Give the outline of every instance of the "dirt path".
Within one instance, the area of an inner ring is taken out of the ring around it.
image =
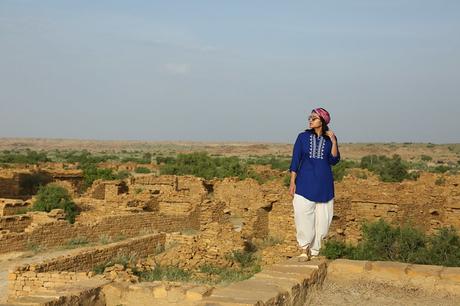
[[[326,279],[322,288],[312,292],[311,296],[306,305],[341,305],[358,305],[362,306],[366,305],[379,306],[389,305],[396,306],[424,305],[429,306],[439,305],[446,306],[460,305],[460,298],[451,296],[437,296],[416,288],[401,288],[386,284],[371,282],[367,280],[357,281],[331,281]]]
[[[35,253],[31,252],[13,252],[4,254],[0,254],[0,303],[6,303],[7,297],[7,293],[8,283],[7,281],[8,271],[16,266],[43,260],[44,259],[50,258],[71,253],[72,252],[79,251],[74,249],[70,250],[62,250],[56,249],[54,250],[46,250],[46,252]]]

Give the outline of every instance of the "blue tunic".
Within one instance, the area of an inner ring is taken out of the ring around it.
[[[296,172],[296,189],[295,193],[302,196],[311,201],[316,202],[327,202],[334,198],[334,183],[331,165],[337,164],[340,159],[340,153],[334,158],[331,153],[332,143],[328,137],[318,136],[312,131],[308,130],[299,134],[294,145],[292,159],[290,167],[290,171]]]

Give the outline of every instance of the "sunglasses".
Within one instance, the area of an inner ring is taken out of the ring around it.
[[[319,117],[309,116],[308,119],[310,121],[320,120],[320,118]]]

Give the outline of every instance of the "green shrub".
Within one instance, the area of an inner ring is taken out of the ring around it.
[[[141,280],[142,281],[158,281],[162,280],[169,281],[176,281],[187,282],[191,280],[192,273],[175,266],[163,266],[157,265],[153,271],[148,271],[137,273]]]
[[[172,164],[176,162],[176,158],[172,157],[167,157],[157,156],[156,159],[156,163],[159,164]]]
[[[211,157],[206,153],[193,153],[189,154],[179,154],[173,163],[166,163],[161,166],[160,171],[162,174],[185,175],[192,175],[206,179],[230,177],[238,177],[242,179],[248,177],[248,170],[246,165],[241,162],[238,157]]]
[[[421,155],[421,160],[424,161],[431,161],[432,159],[432,157],[427,155]]]
[[[450,167],[445,165],[440,165],[438,166],[437,166],[431,169],[431,172],[436,173],[444,173],[450,170]]]
[[[363,236],[361,241],[355,246],[347,245],[342,242],[334,240],[327,241],[321,251],[322,254],[331,259],[344,258],[359,260],[368,260],[397,261],[410,263],[452,266],[460,266],[460,238],[454,228],[443,228],[434,236],[428,237],[420,231],[408,225],[401,227],[393,227],[381,219],[377,222],[364,224],[362,230]]]
[[[281,157],[277,157],[269,155],[267,156],[252,158],[248,159],[248,164],[266,165],[270,165],[272,169],[284,170],[288,170],[291,162],[290,158]]]
[[[232,260],[240,265],[241,268],[246,268],[255,265],[258,259],[255,255],[254,252],[250,252],[242,250],[236,250],[226,255],[227,259]]]
[[[437,234],[433,236],[429,239],[428,248],[425,258],[424,262],[419,262],[421,263],[439,265],[456,267],[460,267],[460,238],[456,231],[452,226],[448,228],[442,228]]]
[[[151,170],[149,168],[143,167],[136,167],[134,171],[136,173],[145,173],[143,174],[151,173]]]
[[[256,265],[251,267],[248,269],[238,269],[226,267],[219,267],[212,265],[208,264],[201,266],[199,270],[201,273],[205,273],[210,275],[214,275],[218,276],[218,280],[210,282],[214,284],[222,283],[226,283],[242,281],[248,279],[257,273],[261,271],[260,266]]]
[[[337,181],[341,181],[346,174],[348,169],[358,167],[357,163],[353,161],[349,160],[341,160],[340,162],[332,167],[334,180]]]
[[[25,154],[23,153],[18,152],[14,151],[6,151],[8,150],[3,151],[0,155],[0,163],[12,163],[33,164],[37,164],[41,162],[47,162],[51,160],[47,157],[47,152],[38,152],[27,149],[26,148]]]
[[[113,180],[117,178],[112,169],[105,169],[99,168],[94,164],[87,164],[80,166],[83,171],[83,185],[84,189],[86,189],[92,185],[94,181],[99,179],[108,180]]]
[[[124,179],[128,178],[130,176],[130,172],[126,170],[121,170],[114,174],[115,179],[123,180]]]
[[[330,259],[335,259],[345,257],[349,258],[348,257],[352,254],[353,248],[346,245],[344,242],[336,240],[329,240],[325,242],[324,246],[321,250],[321,254],[325,256]]]
[[[360,166],[379,175],[380,179],[385,182],[400,182],[406,179],[416,179],[418,175],[414,174],[409,174],[408,170],[408,166],[404,163],[399,155],[393,155],[391,159],[382,155],[370,155],[362,157]]]
[[[48,185],[40,187],[38,191],[36,200],[31,210],[38,211],[44,211],[49,212],[54,209],[63,209],[66,215],[66,219],[71,223],[74,223],[76,215],[78,215],[77,208],[75,204],[72,200],[67,190],[60,186],[53,184],[48,184]]]

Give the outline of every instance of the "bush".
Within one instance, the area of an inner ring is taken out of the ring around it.
[[[130,172],[126,170],[121,170],[114,174],[114,178],[117,179],[122,180],[128,178],[130,176]]]
[[[432,157],[427,155],[421,155],[421,160],[424,161],[431,161],[432,159]]]
[[[352,247],[347,246],[344,242],[335,240],[329,240],[327,241],[326,241],[324,246],[322,250],[321,251],[322,255],[323,255],[330,259],[335,259],[345,257],[349,258],[352,252]]]
[[[357,167],[358,166],[356,162],[349,160],[341,160],[340,162],[332,167],[334,180],[337,181],[341,181],[346,174],[348,169]]]
[[[23,155],[23,153],[7,151],[3,151],[0,155],[0,163],[14,163],[33,164],[37,164],[41,162],[47,162],[51,160],[47,157],[47,152],[38,152],[27,149]]]
[[[66,215],[66,219],[71,223],[74,223],[76,215],[78,215],[77,208],[75,204],[72,200],[67,190],[60,186],[52,184],[48,184],[48,185],[40,187],[38,191],[36,201],[33,206],[31,210],[38,211],[42,211],[49,212],[54,209],[63,209]]]
[[[448,166],[442,165],[438,165],[440,166],[437,166],[432,169],[431,168],[431,172],[436,173],[444,173],[450,170],[450,167]]]
[[[243,251],[237,250],[232,252],[226,255],[227,259],[231,260],[239,264],[241,268],[246,268],[255,265],[258,259],[257,258],[253,252]]]
[[[403,163],[401,157],[398,155],[393,155],[391,159],[382,155],[370,155],[362,157],[360,166],[379,175],[380,179],[385,182],[400,182],[406,179],[415,179],[418,177],[417,174],[409,174],[407,165]]]
[[[192,274],[190,271],[186,271],[178,267],[174,266],[163,266],[157,265],[153,271],[149,271],[137,273],[142,281],[158,281],[162,280],[169,281],[178,281],[185,282],[190,281]]]
[[[86,164],[80,167],[83,171],[83,188],[86,189],[92,185],[95,180],[99,179],[108,180],[112,180],[116,179],[116,175],[114,173],[112,169],[105,169],[99,168],[94,164]]]
[[[447,266],[453,266],[457,267],[460,266],[460,238],[456,231],[453,227],[443,228],[434,236],[429,240],[428,246],[428,250],[426,254],[424,262],[420,262],[422,263]]]
[[[290,163],[291,162],[290,158],[283,158],[272,156],[264,156],[262,157],[252,158],[247,161],[249,165],[250,164],[265,165],[270,165],[272,169],[276,169],[285,171],[289,169]]]
[[[143,174],[151,173],[150,169],[145,167],[136,167],[134,171],[136,173],[145,173]]]
[[[160,171],[162,174],[183,175],[192,175],[206,179],[232,177],[238,177],[242,179],[248,177],[249,172],[246,165],[240,162],[239,158],[235,157],[211,157],[206,153],[192,153],[190,154],[179,154],[173,163],[166,163],[161,166]]]
[[[219,283],[226,283],[242,281],[248,279],[257,273],[261,271],[260,265],[253,266],[249,269],[237,269],[225,267],[220,267],[212,265],[207,264],[202,266],[201,266],[199,271],[206,274],[218,276],[218,280],[210,281],[214,284]]]
[[[428,237],[420,231],[408,225],[401,227],[394,227],[382,220],[377,221],[379,222],[364,224],[362,229],[363,237],[361,241],[355,246],[347,245],[342,242],[334,240],[327,241],[321,251],[322,254],[331,259],[344,258],[359,260],[369,260],[396,261],[419,264],[425,264],[451,266],[460,266],[460,238],[457,234],[454,228],[443,228],[434,236]]]

